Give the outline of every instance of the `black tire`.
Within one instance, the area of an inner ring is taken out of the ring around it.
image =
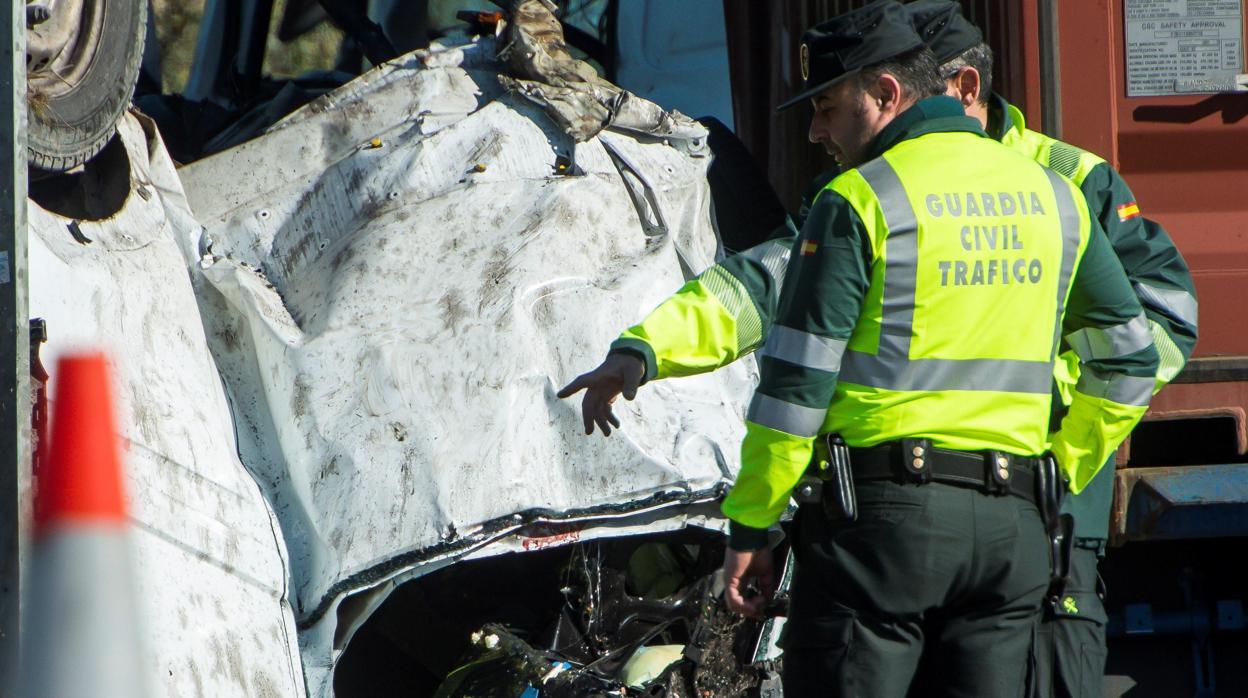
[[[51,172],[63,172],[84,163],[100,151],[114,134],[117,125],[131,101],[143,53],[147,16],[147,0],[86,0],[80,22],[97,22],[98,38],[69,58],[80,68],[72,72],[72,81],[50,77],[52,71],[35,69],[28,72],[28,164],[34,168]],[[94,16],[92,12],[102,12],[102,19]]]

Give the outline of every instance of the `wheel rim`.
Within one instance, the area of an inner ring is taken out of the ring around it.
[[[43,0],[51,13],[46,21],[28,29],[27,38],[27,73],[28,91],[36,100],[45,101],[73,91],[80,85],[94,59],[101,37],[105,11],[105,0]]]

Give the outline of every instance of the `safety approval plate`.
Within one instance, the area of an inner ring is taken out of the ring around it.
[[[1125,0],[1125,14],[1127,93],[1130,97],[1237,91],[1236,77],[1244,72],[1243,40],[1244,26],[1241,0]]]

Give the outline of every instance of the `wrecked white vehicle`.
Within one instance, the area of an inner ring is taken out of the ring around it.
[[[105,337],[119,365],[123,429],[130,442],[137,540],[158,693],[172,695],[510,695],[583,695],[624,690],[665,695],[732,695],[774,687],[772,631],[730,617],[717,607],[714,574],[724,544],[717,504],[736,471],[744,408],[756,376],[750,360],[707,376],[653,384],[620,409],[624,427],[609,439],[584,437],[577,402],[556,400],[555,389],[599,360],[612,338],[721,254],[707,170],[713,160],[705,127],[611,86],[566,54],[545,4],[526,1],[497,34],[407,54],[304,106],[256,139],[175,171],[153,129],[132,116],[124,120],[112,158],[130,169],[131,192],[112,214],[94,216],[51,194],[32,210],[32,314],[48,319],[51,354],[92,337]],[[55,280],[75,279],[71,294]]]

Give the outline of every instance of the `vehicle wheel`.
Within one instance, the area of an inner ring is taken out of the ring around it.
[[[147,17],[147,0],[41,0],[35,4],[28,0],[27,64],[28,164],[41,170],[61,173],[85,162],[101,150],[115,132],[115,128],[131,100],[142,57]]]

